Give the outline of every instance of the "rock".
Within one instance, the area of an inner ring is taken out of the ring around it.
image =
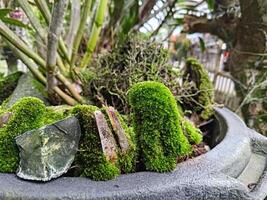
[[[13,114],[10,112],[6,112],[8,113],[4,113],[4,114],[0,116],[0,128],[1,128],[6,124],[7,124],[10,119],[11,118]]]
[[[118,161],[117,160],[116,143],[115,139],[111,131],[103,113],[100,111],[95,111],[94,114],[95,117],[101,143],[103,152],[105,156],[108,161],[114,164]]]
[[[8,108],[15,104],[19,99],[29,96],[38,98],[42,100],[45,104],[46,105],[50,105],[50,104],[47,97],[46,96],[45,91],[45,87],[40,83],[36,80],[34,79],[31,73],[27,73],[27,74],[22,75],[19,80],[16,88],[10,97],[6,105]]]
[[[131,147],[130,145],[124,129],[123,128],[117,115],[116,116],[116,111],[113,107],[109,107],[105,109],[108,115],[111,125],[115,134],[118,139],[118,141],[122,154],[126,154],[130,149]]]
[[[0,104],[2,104],[13,92],[17,86],[19,80],[23,73],[21,72],[16,72],[14,73],[9,75],[3,78],[0,77]]]
[[[27,132],[21,135],[16,138],[16,142],[19,148],[20,152],[20,162],[19,167],[17,171],[17,176],[23,179],[29,180],[42,181],[48,181],[54,178],[56,178],[67,172],[71,165],[74,160],[75,155],[77,151],[81,133],[80,127],[78,119],[74,117],[71,117],[55,123],[51,125],[44,126],[44,127]]]

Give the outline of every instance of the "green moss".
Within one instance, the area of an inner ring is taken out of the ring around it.
[[[186,62],[186,71],[184,75],[184,80],[186,80],[193,83],[196,88],[192,91],[192,93],[196,93],[195,97],[192,97],[198,102],[197,106],[194,102],[189,109],[191,109],[196,112],[200,113],[200,116],[205,120],[209,119],[214,113],[213,107],[214,101],[214,90],[213,85],[206,70],[197,60],[193,58],[189,58]]]
[[[21,77],[22,73],[21,72],[17,72],[12,74],[11,74],[6,77],[4,77],[0,78],[0,104],[2,104],[4,100],[6,100],[12,93],[16,87],[19,79]]]
[[[171,91],[179,97],[180,86],[177,78],[179,74],[169,62],[170,56],[168,50],[164,49],[161,44],[149,41],[138,36],[129,35],[124,43],[117,43],[111,51],[98,56],[98,57],[89,69],[95,75],[91,76],[84,75],[88,77],[84,82],[86,94],[96,105],[102,106],[104,101],[108,105],[115,107],[120,113],[129,114],[129,106],[127,103],[127,91],[136,83],[144,81],[154,81],[161,82],[171,89]]]
[[[72,113],[77,116],[81,125],[82,134],[79,146],[79,151],[75,158],[75,166],[77,166],[75,173],[77,175],[88,177],[94,180],[107,180],[115,178],[120,172],[119,168],[115,165],[107,161],[102,149],[101,142],[98,132],[96,122],[94,116],[95,111],[99,110],[99,108],[93,106],[83,105],[78,105],[73,108]]]
[[[45,86],[41,83],[35,79],[32,79],[32,84],[35,89],[39,92],[46,98],[48,98],[48,94],[47,94]]]
[[[31,97],[25,97],[20,100],[16,103],[9,109],[5,110],[0,113],[11,112],[12,116],[9,121],[4,127],[0,129],[0,172],[9,173],[15,172],[18,166],[19,158],[18,149],[15,143],[15,137],[33,129],[39,128],[47,124],[51,124],[64,118],[64,114],[54,111],[51,108],[47,109],[42,101],[37,98]]]
[[[191,144],[198,144],[202,142],[203,137],[200,130],[193,125],[189,120],[185,119],[183,119],[182,122],[182,126],[184,131],[183,132],[186,136]]]
[[[64,105],[60,106],[54,106],[48,107],[46,108],[46,112],[44,122],[44,124],[51,124],[55,122],[63,119],[69,116],[70,114],[71,107],[69,106]]]
[[[45,112],[45,106],[41,100],[34,98],[23,98],[13,106],[10,110],[13,114],[10,120],[0,131],[0,172],[10,173],[16,171],[19,161],[18,150],[15,143],[15,137],[25,132],[39,127],[42,125]]]
[[[129,100],[133,113],[133,117],[134,129],[136,134],[138,147],[138,157],[144,165],[146,170],[150,170],[160,172],[170,171],[174,169],[176,165],[177,156],[182,156],[191,153],[191,146],[182,131],[181,122],[181,116],[179,113],[175,98],[167,87],[160,83],[148,81],[136,84],[129,91]]]

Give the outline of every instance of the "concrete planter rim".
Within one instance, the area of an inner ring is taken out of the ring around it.
[[[253,152],[267,149],[267,139],[254,131],[248,129],[240,118],[226,108],[216,108],[216,118],[218,119],[220,132],[225,132],[225,136],[223,140],[209,152],[196,158],[178,164],[176,169],[173,172],[167,173],[140,172],[131,174],[121,175],[116,180],[95,182],[85,178],[63,177],[48,183],[40,183],[24,181],[18,178],[13,174],[0,174],[0,199],[25,199],[30,200],[41,199],[58,200],[62,199],[75,200],[114,199],[184,199],[263,199],[267,196],[267,174],[265,171],[254,190],[250,191],[247,186],[238,180],[238,177],[247,165]],[[252,145],[257,143],[257,147]]]

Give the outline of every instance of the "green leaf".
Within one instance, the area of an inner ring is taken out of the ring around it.
[[[201,52],[204,52],[206,49],[205,43],[203,39],[200,37],[199,36],[199,41]]]
[[[213,0],[206,0],[207,4],[208,4],[208,8],[211,10],[213,10],[215,5],[215,1]]]
[[[12,9],[4,8],[6,9],[0,9],[0,19],[4,18],[4,17],[12,11]]]
[[[30,29],[30,27],[22,22],[16,19],[4,17],[0,19],[2,20],[2,21],[7,24],[16,26],[28,29]]]

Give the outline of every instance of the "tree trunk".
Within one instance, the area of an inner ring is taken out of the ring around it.
[[[240,21],[237,25],[236,34],[236,42],[230,54],[229,63],[229,67],[231,74],[238,82],[235,83],[237,94],[243,101],[240,106],[244,118],[248,126],[253,128],[265,135],[267,135],[267,98],[266,100],[267,92],[267,57],[267,0],[240,0],[242,16]]]

